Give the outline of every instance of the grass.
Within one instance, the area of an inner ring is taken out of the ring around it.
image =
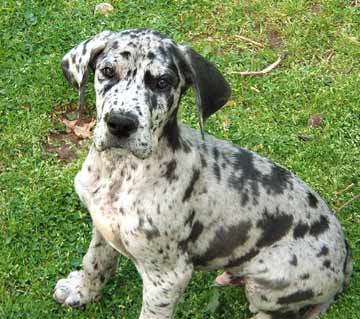
[[[118,30],[136,27],[150,27],[168,35],[178,42],[189,44],[219,67],[231,84],[233,91],[232,102],[208,120],[206,129],[209,133],[256,151],[286,166],[320,193],[334,209],[360,192],[360,7],[354,6],[355,1],[336,0],[298,1],[253,0],[245,1],[216,0],[212,1],[113,1],[115,10],[108,18],[92,15],[96,1],[19,1],[3,0],[0,9],[1,32],[0,37],[0,280],[0,318],[137,318],[141,303],[141,281],[134,267],[126,258],[122,258],[116,278],[107,285],[102,300],[79,311],[61,307],[52,300],[52,290],[57,280],[79,266],[90,239],[91,221],[84,207],[80,204],[73,188],[73,178],[86,154],[85,149],[77,150],[79,158],[65,165],[46,152],[45,144],[50,133],[64,129],[52,116],[54,106],[76,103],[77,95],[64,80],[59,65],[62,56],[80,41],[105,29]],[[197,273],[178,307],[177,318],[249,318],[245,296],[242,290],[230,288],[218,290],[210,287],[216,273]],[[360,272],[357,264],[350,286],[323,319],[360,319]],[[355,260],[360,259],[360,200],[337,214],[352,247]],[[272,63],[285,48],[290,54],[281,66],[264,78],[241,77],[230,72],[260,69]],[[183,101],[181,116],[183,121],[197,127],[193,98],[189,94]],[[236,39],[238,33],[267,45],[263,50]],[[322,115],[323,121],[318,128],[308,128],[309,115]],[[89,110],[94,110],[94,97],[89,84]],[[336,193],[350,185],[354,185],[342,194]],[[299,135],[307,137],[305,142]]]

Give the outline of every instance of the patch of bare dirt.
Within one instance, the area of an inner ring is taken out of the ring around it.
[[[308,120],[308,127],[312,128],[316,128],[320,126],[323,121],[323,117],[318,115],[310,115],[309,119]]]
[[[78,150],[87,146],[90,138],[92,137],[92,130],[95,125],[95,118],[88,114],[80,114],[79,117],[77,112],[78,106],[74,104],[67,105],[56,105],[52,114],[51,115],[53,120],[57,126],[63,126],[60,130],[50,133],[44,146],[46,153],[54,154],[59,161],[63,163],[68,163],[78,158],[77,153]]]
[[[269,43],[270,47],[276,49],[281,47],[282,45],[282,39],[279,31],[272,27],[269,27],[267,31],[267,39]]]
[[[323,8],[322,8],[321,4],[317,3],[312,5],[311,5],[310,9],[312,13],[317,14],[321,13]]]

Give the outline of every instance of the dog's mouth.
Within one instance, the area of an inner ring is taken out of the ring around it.
[[[121,137],[113,135],[104,124],[106,124],[100,121],[94,130],[93,140],[93,144],[96,151],[101,152],[112,150],[120,154],[125,156],[130,154],[134,156],[139,159],[143,159],[148,158],[151,154],[153,146],[150,140],[146,136],[142,136],[141,131],[133,134],[129,134],[129,136],[121,136]]]
[[[100,143],[101,144],[94,143],[94,148],[95,146],[96,151],[101,152],[113,151],[119,154],[120,155],[125,156],[130,154],[139,159],[143,160],[147,158],[151,155],[151,151],[140,149],[133,149],[130,147],[126,145],[122,145],[118,143],[114,144]]]

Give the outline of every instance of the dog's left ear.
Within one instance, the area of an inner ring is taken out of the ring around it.
[[[179,46],[185,58],[188,68],[190,74],[185,75],[188,84],[192,85],[195,91],[201,132],[203,133],[203,124],[206,119],[226,104],[231,94],[231,90],[227,82],[217,68],[188,46]]]
[[[100,52],[104,49],[110,38],[114,33],[110,31],[103,31],[95,36],[84,41],[72,49],[63,57],[61,66],[65,77],[70,83],[74,88],[78,90],[80,99],[80,110],[84,104],[85,97],[84,94],[85,86],[88,76],[89,72],[89,68],[92,64]]]

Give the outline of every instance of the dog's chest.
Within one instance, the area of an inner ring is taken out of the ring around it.
[[[124,254],[132,256],[127,244],[135,238],[151,234],[152,230],[152,226],[144,215],[145,211],[150,207],[154,207],[154,187],[152,183],[156,183],[145,178],[145,173],[141,167],[130,167],[120,166],[112,170],[104,172],[104,170],[94,169],[94,167],[89,171],[85,164],[83,168],[75,179],[76,190],[91,214],[93,224],[96,228],[109,243],[113,247]]]

